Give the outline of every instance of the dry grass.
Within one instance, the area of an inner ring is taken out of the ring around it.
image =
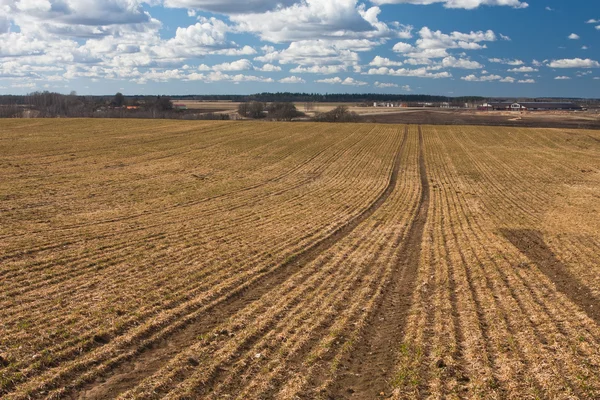
[[[512,128],[423,126],[421,144],[417,126],[158,121],[98,120],[3,121],[0,144],[0,396],[10,399],[79,396],[86,398],[327,398],[372,398],[382,392],[401,398],[599,398],[600,390],[600,317],[572,288],[582,286],[600,308],[600,202],[600,136],[592,131]],[[418,212],[422,188],[419,162],[422,156],[429,185],[428,211],[409,304],[398,305],[409,312],[395,335],[386,333],[377,351],[392,352],[397,360],[391,371],[368,365],[364,374],[384,374],[387,386],[374,388],[352,383],[340,388],[368,339],[374,316],[400,318],[394,314],[380,316],[396,277],[404,277],[401,251]],[[561,267],[560,280],[547,272]]]

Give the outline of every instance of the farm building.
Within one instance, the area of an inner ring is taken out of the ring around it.
[[[175,103],[174,105],[173,103],[173,108],[176,110],[187,110],[188,108],[186,104]]]
[[[491,103],[486,103],[478,107],[479,110],[491,110],[514,111],[554,111],[558,110],[573,111],[577,111],[582,109],[579,105],[569,102],[489,102]]]

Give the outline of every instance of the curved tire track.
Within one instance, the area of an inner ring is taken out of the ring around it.
[[[347,371],[331,384],[329,398],[342,399],[349,397],[365,399],[378,397],[382,393],[389,395],[396,365],[397,356],[401,348],[405,321],[410,309],[412,296],[415,286],[418,271],[423,235],[429,208],[429,186],[423,152],[423,136],[419,125],[419,169],[422,189],[416,215],[411,224],[406,238],[399,251],[398,263],[393,273],[390,285],[385,291],[384,298],[372,316],[370,324],[365,328],[362,338],[350,355],[349,365],[343,368]]]

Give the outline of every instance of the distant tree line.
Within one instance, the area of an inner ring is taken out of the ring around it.
[[[342,105],[337,107],[330,111],[316,114],[313,120],[317,122],[347,123],[354,122],[360,122],[364,119],[358,114],[349,110],[348,107]]]
[[[251,101],[249,102],[244,102],[239,104],[238,109],[238,114],[243,117],[255,119],[260,119],[265,118],[278,121],[290,121],[296,118],[305,116],[305,114],[297,110],[296,106],[290,102],[275,102],[267,104],[263,102],[255,101]]]
[[[346,94],[348,93],[336,94],[303,93],[281,92],[273,93],[267,92],[248,95],[192,95],[174,96],[175,98],[183,100],[218,101],[247,102],[254,101],[266,103],[279,102],[293,102],[297,103],[324,102],[372,103],[378,101],[405,102],[442,102],[455,101],[464,103],[467,102],[479,102],[485,99],[482,97],[471,96],[465,97],[455,97],[424,95],[406,94],[383,94],[379,93],[355,94]]]
[[[10,95],[0,96],[0,118],[34,117],[39,118],[66,117],[111,118],[125,117],[130,118],[157,118],[180,119],[228,119],[229,115],[215,114],[206,114],[200,115],[174,110],[171,98],[167,96],[132,96],[126,97],[121,92],[113,96],[78,96],[74,91],[67,95],[45,91],[43,92],[35,92],[21,96]]]

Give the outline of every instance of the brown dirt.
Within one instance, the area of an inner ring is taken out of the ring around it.
[[[373,116],[363,116],[368,120],[378,123],[407,124],[450,125],[471,125],[525,127],[556,128],[600,129],[600,119],[596,118],[584,118],[589,114],[573,113],[566,113],[558,115],[542,113],[529,113],[521,118],[515,118],[515,114],[505,113],[464,111],[458,110],[448,111],[427,110],[423,111],[389,113]]]
[[[382,302],[375,312],[360,341],[350,355],[347,365],[341,367],[345,372],[331,385],[329,397],[335,399],[351,398],[372,399],[382,394],[389,395],[398,353],[401,347],[405,321],[411,306],[411,300],[415,285],[419,265],[423,235],[429,207],[429,186],[423,154],[423,136],[419,126],[419,165],[422,190],[416,215],[410,226],[407,236],[398,253],[398,261],[389,286],[385,291]]]
[[[328,236],[310,246],[303,251],[290,258],[278,268],[268,273],[241,292],[232,292],[230,297],[219,303],[192,322],[160,342],[142,351],[132,359],[118,365],[103,376],[81,388],[76,388],[70,397],[81,399],[111,399],[126,391],[135,387],[144,379],[158,371],[164,364],[166,360],[171,358],[198,340],[198,337],[210,333],[249,303],[257,300],[271,291],[273,287],[280,285],[296,272],[315,259],[322,253],[347,236],[359,225],[380,208],[395,189],[399,172],[401,155],[408,133],[406,128],[402,141],[394,159],[394,164],[388,184],[384,190],[369,207]],[[421,157],[421,168],[425,168]]]
[[[557,289],[565,295],[576,304],[592,319],[600,325],[600,299],[597,299],[589,288],[570,273],[567,267],[554,253],[545,242],[542,233],[536,230],[520,229],[516,230],[504,229],[500,231],[510,242],[539,267],[542,272],[555,284]]]

